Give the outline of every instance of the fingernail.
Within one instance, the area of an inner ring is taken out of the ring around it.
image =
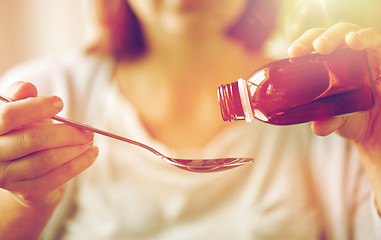
[[[355,36],[359,38],[361,38],[364,36],[359,32],[352,32],[348,34],[353,34],[351,35]]]
[[[62,100],[58,97],[54,96],[53,99],[53,106],[58,109],[59,109],[63,108],[63,104]]]
[[[13,99],[15,94],[17,93],[23,84],[25,82],[18,81],[11,85],[8,91],[11,99]]]
[[[306,48],[307,47],[303,44],[299,42],[294,42],[287,50],[287,52],[290,57],[294,57],[299,55],[300,53],[304,53],[304,52]]]
[[[99,152],[99,148],[96,146],[92,146],[94,147],[91,147],[89,151],[96,156],[97,156]]]
[[[290,47],[290,48],[301,49],[305,49],[305,45],[299,42],[294,42]]]
[[[91,139],[92,141],[94,137],[94,133],[90,131],[85,131],[85,133],[84,134],[86,139],[90,141]]]
[[[317,45],[321,45],[325,46],[329,44],[329,38],[326,36],[322,36],[320,37],[319,37],[313,41],[313,45],[315,46]]]
[[[327,37],[325,35],[314,40],[313,45],[315,50],[319,53],[324,54],[328,54],[332,52],[335,48],[335,46],[333,42]]]

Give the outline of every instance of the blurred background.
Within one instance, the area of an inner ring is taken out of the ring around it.
[[[7,69],[20,62],[45,55],[58,55],[85,47],[96,35],[96,29],[92,23],[93,11],[91,7],[91,0],[0,0],[0,75]],[[307,29],[314,27],[326,27],[340,21],[347,21],[356,23],[363,27],[372,26],[381,27],[381,0],[278,0],[282,10],[277,31],[270,46],[271,53],[275,57],[283,57],[290,42]]]
[[[92,10],[90,4],[87,4],[92,0],[0,0],[0,75],[8,68],[20,62],[45,55],[58,55],[63,54],[68,51],[73,51],[86,45],[92,36],[92,28],[90,22]]]
[[[307,30],[314,27],[329,27],[338,22],[351,22],[357,24],[362,27],[376,27],[381,28],[381,16],[380,12],[381,8],[381,0],[279,0],[281,11],[278,26],[278,30],[275,34],[271,45],[270,54],[274,57],[287,57],[285,50],[301,34]]]

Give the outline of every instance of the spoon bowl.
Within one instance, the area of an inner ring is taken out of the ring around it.
[[[222,171],[238,167],[250,163],[251,163],[255,160],[251,158],[226,158],[204,159],[190,159],[172,158],[165,155],[153,148],[140,142],[127,138],[93,127],[88,125],[65,118],[57,116],[55,116],[50,119],[67,124],[71,126],[89,131],[105,136],[138,146],[147,150],[151,152],[161,159],[170,164],[184,170],[191,172],[204,173],[211,172],[215,172]],[[13,101],[5,97],[0,94],[0,100],[4,102],[10,102]]]
[[[215,172],[227,170],[244,165],[255,161],[251,158],[226,158],[204,159],[185,159],[169,158],[163,159],[164,160],[177,167],[187,171],[200,173],[207,172]]]

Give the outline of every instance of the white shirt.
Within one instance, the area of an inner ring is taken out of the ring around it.
[[[255,122],[250,124],[242,122],[222,131],[204,147],[199,149],[173,149],[152,138],[143,126],[133,105],[121,94],[113,83],[111,73],[114,62],[108,58],[78,54],[64,59],[47,59],[24,64],[5,74],[0,91],[4,92],[8,83],[14,81],[30,81],[36,84],[40,95],[57,95],[63,98],[66,106],[60,115],[143,142],[170,156],[187,158],[236,157],[253,157],[257,160],[252,164],[224,172],[212,173],[189,173],[165,163],[146,150],[102,136],[96,136],[95,143],[100,148],[100,155],[94,164],[76,179],[70,182],[69,192],[46,228],[42,239],[229,239],[374,239],[381,231],[381,222],[372,201],[370,186],[357,154],[348,142],[338,136],[316,137],[311,133],[309,124],[281,127]]]

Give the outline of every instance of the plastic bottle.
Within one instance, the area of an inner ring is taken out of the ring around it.
[[[279,125],[286,125],[297,124],[326,118],[330,116],[336,116],[371,109],[374,104],[374,97],[372,83],[372,76],[366,52],[347,49],[340,49],[328,55],[312,54],[300,57],[279,60],[266,65],[259,69],[246,80],[240,79],[227,85],[221,85],[218,89],[218,95],[221,113],[224,121],[243,120],[250,122],[255,118],[270,124]]]

